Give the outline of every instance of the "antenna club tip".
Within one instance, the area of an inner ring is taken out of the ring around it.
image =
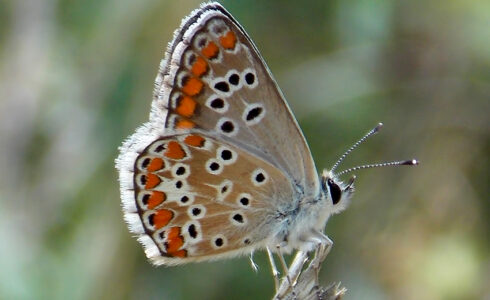
[[[381,122],[380,121],[374,129],[375,132],[379,131],[383,126],[383,123]]]
[[[415,159],[411,159],[413,160],[408,160],[402,163],[402,165],[411,165],[416,166],[414,165],[419,165],[419,161]]]

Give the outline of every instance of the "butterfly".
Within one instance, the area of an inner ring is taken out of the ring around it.
[[[116,164],[118,170],[124,217],[131,231],[143,246],[147,257],[156,265],[173,265],[238,256],[262,249],[277,249],[285,253],[295,250],[310,251],[320,246],[327,247],[333,242],[322,232],[329,217],[345,209],[354,191],[353,180],[344,184],[332,171],[325,171],[319,176],[306,140],[281,91],[253,42],[239,23],[219,3],[206,3],[183,20],[167,50],[156,79],[149,121],[141,126],[122,144]],[[377,132],[378,126],[365,137]]]

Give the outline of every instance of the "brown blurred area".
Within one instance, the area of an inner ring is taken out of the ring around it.
[[[381,132],[349,156],[341,169],[360,164],[417,157],[422,164],[415,168],[389,168],[357,171],[357,191],[349,208],[329,221],[325,231],[336,244],[323,265],[322,280],[326,283],[340,280],[348,289],[346,299],[490,299],[490,204],[489,200],[490,92],[490,2],[482,0],[376,1],[277,1],[222,1],[255,41],[285,94],[309,142],[319,171],[330,167],[353,142],[381,120],[386,125]],[[165,49],[181,19],[199,5],[199,1],[2,0],[0,6],[0,299],[228,299],[270,299],[274,288],[265,253],[257,253],[258,274],[251,269],[247,257],[175,267],[151,267],[140,246],[128,232],[122,218],[114,159],[124,138],[148,118],[154,78]]]

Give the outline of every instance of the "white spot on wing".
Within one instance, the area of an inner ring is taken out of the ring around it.
[[[221,234],[217,234],[219,235],[215,235],[211,240],[211,246],[215,249],[220,249],[226,247],[227,243],[227,240],[225,236]],[[220,245],[217,245],[218,240],[222,241],[221,242]]]
[[[234,151],[224,146],[220,146],[217,150],[216,152],[217,158],[218,159],[226,165],[230,165],[236,162],[238,157],[238,154]]]
[[[241,72],[241,78],[243,78],[244,84],[246,86],[251,89],[253,89],[258,86],[259,81],[256,73],[254,69],[250,68],[247,68]],[[251,84],[248,80],[247,82],[247,78],[251,78],[251,75],[246,75],[248,74],[252,74],[253,76],[253,81]],[[247,77],[248,76],[250,77]]]
[[[188,49],[184,52],[183,59],[184,64],[188,70],[192,69],[192,66],[195,61],[196,61],[197,57],[197,55],[190,49]]]
[[[181,93],[177,91],[173,91],[170,97],[170,107],[175,108],[177,108],[178,104],[178,101],[181,96],[182,98],[182,94]]]
[[[223,20],[217,19],[215,19],[210,21],[208,26],[209,30],[209,31],[213,37],[218,38],[226,33],[229,29],[225,22]]]
[[[232,69],[228,71],[224,78],[224,81],[227,82],[231,92],[237,91],[243,87],[243,83],[244,81],[241,75],[237,70],[233,69]],[[238,76],[238,84],[235,85],[230,82],[230,78],[233,74],[234,75]]]
[[[224,201],[226,197],[230,194],[233,188],[233,182],[229,180],[224,180],[220,185],[216,187],[217,189],[217,200],[220,201]]]
[[[198,33],[200,34],[195,35],[194,40],[194,47],[200,50],[202,50],[207,44],[209,40],[209,38],[207,34],[203,33]]]
[[[150,214],[151,215],[156,213],[156,211],[152,210],[151,210],[144,212],[144,213],[142,217],[143,222],[145,227],[151,230],[155,230],[155,229],[154,225],[151,225],[149,221]]]
[[[172,175],[176,178],[187,178],[191,173],[191,171],[189,165],[181,163],[176,163],[172,168]]]
[[[184,225],[182,229],[182,233],[184,236],[184,240],[187,241],[192,241],[192,243],[196,243],[202,240],[202,232],[200,223],[197,221],[190,221],[185,224]],[[191,225],[193,225],[195,237],[191,236],[191,232],[193,232]]]
[[[238,132],[238,127],[236,123],[233,120],[229,118],[223,117],[224,118],[220,118],[217,123],[216,128],[217,131],[223,134],[231,137],[236,135]],[[229,124],[225,124],[229,122],[230,122],[232,126],[231,130],[227,130],[227,128],[224,128]]]
[[[206,212],[206,207],[200,204],[196,204],[189,207],[187,211],[188,216],[192,219],[199,219],[205,216]]]
[[[229,219],[232,224],[236,226],[243,226],[247,224],[247,221],[244,215],[241,211],[235,211],[231,213]]]
[[[251,201],[252,200],[252,196],[250,194],[246,193],[242,193],[238,195],[237,200],[238,205],[242,206],[243,207],[250,207]]]
[[[262,104],[258,103],[254,103],[249,105],[245,108],[245,109],[243,113],[242,118],[245,123],[250,126],[258,124],[265,116],[266,112],[265,109]]]
[[[195,198],[196,197],[192,194],[188,193],[184,194],[180,194],[179,193],[177,202],[178,202],[180,206],[186,206],[190,205],[194,202]]]
[[[255,187],[256,186],[261,186],[268,182],[268,176],[266,172],[263,169],[259,168],[255,170],[254,170],[251,175],[251,180]]]
[[[213,94],[213,95],[208,98],[205,103],[206,106],[212,110],[218,113],[222,114],[228,111],[229,105],[227,101],[222,98],[218,97],[218,96]],[[215,104],[213,108],[213,103],[219,103],[223,103],[223,107],[220,107]],[[219,101],[217,102],[212,102],[214,101]]]
[[[176,83],[179,88],[183,88],[186,80],[188,80],[185,78],[191,78],[191,77],[189,73],[185,71],[180,71],[177,75]]]
[[[212,158],[208,160],[205,165],[206,171],[210,173],[210,174],[217,175],[221,174],[223,170],[223,165],[219,160]]]

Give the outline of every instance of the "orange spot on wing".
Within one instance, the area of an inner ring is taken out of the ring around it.
[[[204,85],[202,81],[196,78],[189,78],[186,82],[182,90],[184,93],[190,96],[194,96],[200,93]]]
[[[182,119],[176,123],[176,128],[179,129],[190,129],[194,127],[195,127],[195,123],[191,121]]]
[[[220,44],[226,49],[230,49],[230,50],[234,48],[236,44],[236,38],[235,34],[231,31],[228,31],[224,36],[220,37]]]
[[[187,251],[183,249],[181,250],[179,250],[171,253],[167,253],[170,254],[168,255],[174,257],[178,257],[182,258],[187,257]]]
[[[157,175],[151,173],[147,175],[146,183],[145,185],[145,189],[151,189],[155,187],[159,184],[160,184],[161,180]]]
[[[196,147],[203,147],[204,145],[205,139],[202,137],[198,135],[188,135],[184,140],[184,142],[188,145]]]
[[[217,57],[218,53],[219,53],[219,49],[217,45],[214,42],[210,41],[207,45],[207,46],[203,48],[201,52],[205,57],[209,58],[213,58]]]
[[[159,170],[163,168],[164,168],[165,164],[163,160],[164,159],[158,158],[153,158],[147,168],[147,171],[152,172]]]
[[[148,201],[147,205],[148,209],[153,209],[162,203],[166,200],[166,194],[163,192],[157,191],[153,191]]]
[[[181,159],[185,157],[186,155],[183,149],[179,143],[175,141],[170,141],[167,145],[167,150],[164,155],[172,159]]]
[[[208,66],[206,62],[202,57],[198,57],[192,66],[191,72],[195,75],[195,76],[200,77],[208,71]]]
[[[173,227],[169,229],[167,234],[167,238],[169,239],[173,239],[179,236],[180,234],[180,227]]]
[[[186,117],[191,117],[194,113],[197,104],[192,98],[188,96],[185,96],[180,99],[178,106],[176,110],[179,115]]]
[[[173,217],[173,212],[169,210],[163,209],[162,210],[158,210],[155,214],[153,218],[154,226],[157,229],[161,228],[165,226],[170,222]]]
[[[168,231],[166,243],[165,241],[167,253],[171,255],[176,252],[182,247],[184,243],[183,239],[180,235],[180,227],[173,227]]]

